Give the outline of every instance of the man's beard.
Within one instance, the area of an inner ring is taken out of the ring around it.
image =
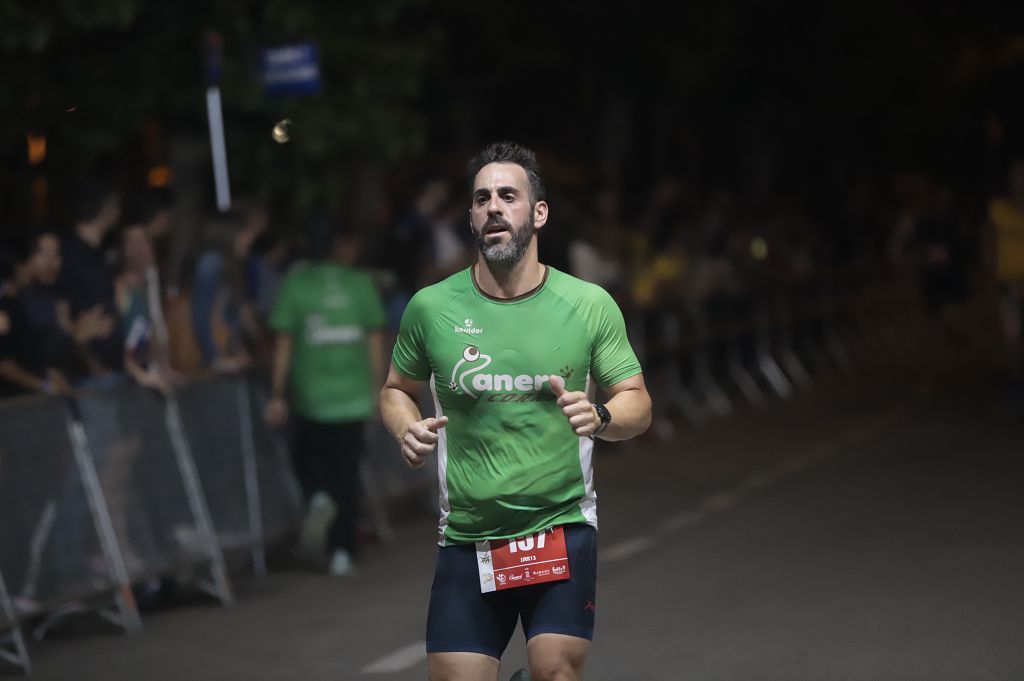
[[[532,213],[527,222],[514,229],[511,224],[502,218],[494,216],[485,223],[479,231],[473,231],[481,254],[488,264],[504,268],[510,268],[519,262],[525,254],[534,235],[534,218]],[[486,237],[489,228],[500,226],[509,231],[510,239],[507,243],[499,241],[488,245]]]

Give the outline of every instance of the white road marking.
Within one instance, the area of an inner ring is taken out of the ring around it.
[[[673,515],[662,525],[660,533],[671,533],[697,525],[705,519],[706,513],[699,511],[688,511]]]
[[[748,491],[754,491],[766,488],[774,484],[779,479],[778,475],[772,472],[759,472],[751,475],[740,484],[739,488]]]
[[[735,505],[738,501],[742,493],[741,489],[735,489],[729,491],[721,492],[705,499],[701,504],[701,508],[706,509],[711,512],[716,512],[728,509]]]
[[[601,551],[600,563],[614,562],[625,559],[653,547],[656,539],[652,536],[641,536],[612,546],[611,548]]]
[[[812,462],[806,457],[793,457],[783,461],[780,467],[781,469],[790,474],[796,473],[807,467]]]
[[[412,667],[418,664],[427,657],[425,641],[420,641],[402,648],[369,664],[360,671],[364,674],[385,674],[398,672]]]

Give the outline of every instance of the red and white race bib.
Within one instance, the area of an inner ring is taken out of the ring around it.
[[[481,592],[485,593],[528,585],[569,579],[570,573],[563,527],[554,527],[547,530],[517,538],[477,542],[476,546]]]

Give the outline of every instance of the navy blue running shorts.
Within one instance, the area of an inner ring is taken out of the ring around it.
[[[439,547],[427,621],[427,652],[474,652],[500,659],[520,618],[527,641],[540,633],[554,633],[592,639],[595,616],[597,557],[597,531],[585,523],[564,526],[571,579],[481,594],[475,545],[469,544]]]

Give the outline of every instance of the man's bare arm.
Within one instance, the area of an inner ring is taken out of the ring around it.
[[[649,428],[652,418],[652,402],[641,373],[621,381],[605,389],[608,399],[605,404],[612,417],[607,429],[597,437],[609,441],[616,441],[628,439],[644,433]]]
[[[435,450],[439,437],[437,430],[444,427],[448,420],[447,417],[423,419],[418,402],[418,398],[424,386],[424,382],[407,378],[398,373],[392,365],[385,383],[381,391],[381,414],[385,426],[400,444],[403,457],[411,468],[420,468],[425,462],[425,457]]]
[[[642,374],[637,374],[605,388],[608,399],[605,405],[611,415],[611,420],[607,428],[596,437],[609,441],[625,440],[645,432],[651,423],[651,399],[647,391]],[[566,391],[564,381],[560,376],[550,376],[549,381],[566,418],[576,434],[582,436],[593,436],[600,423],[600,419],[588,396],[582,391]]]

